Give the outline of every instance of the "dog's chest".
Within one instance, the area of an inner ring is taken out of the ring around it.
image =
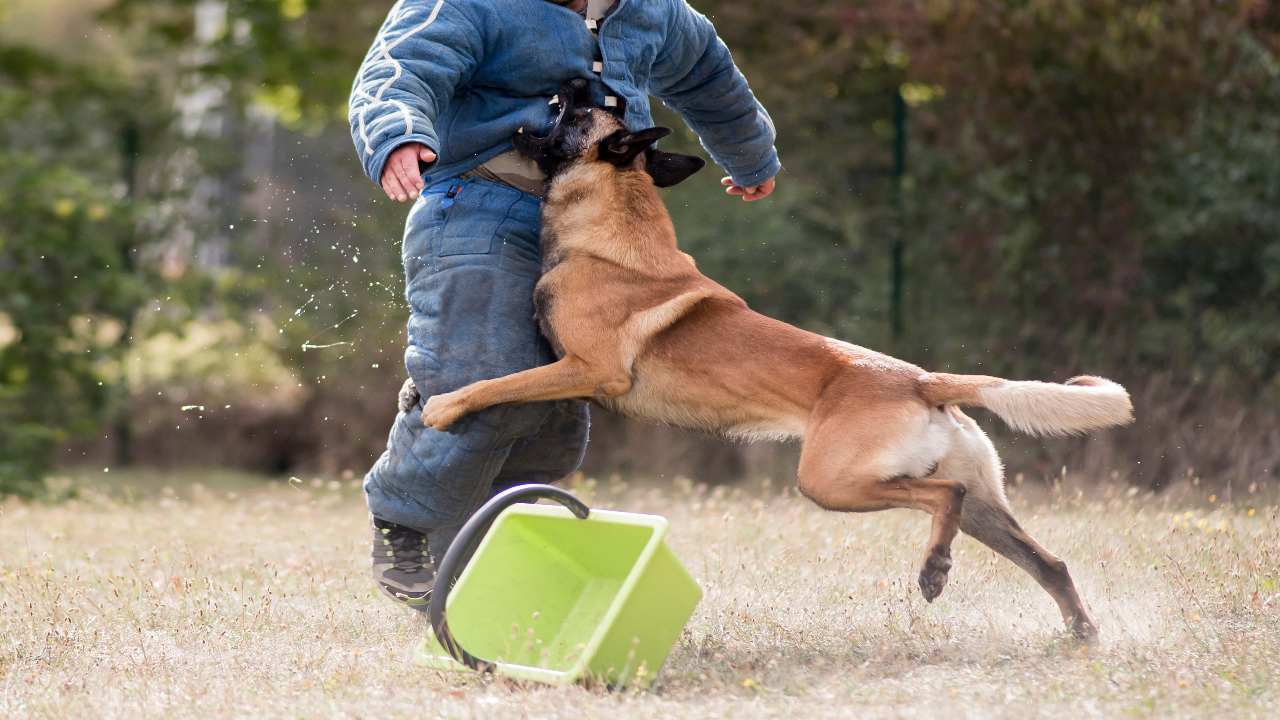
[[[557,331],[556,322],[569,323],[574,329],[592,325],[599,317],[587,311],[591,306],[591,291],[598,288],[592,281],[598,268],[592,258],[579,252],[573,253],[556,241],[555,234],[544,228],[542,239],[542,274],[534,290],[533,300],[535,315],[541,332],[551,345],[558,358],[566,354],[563,333]]]
[[[616,330],[625,319],[632,301],[615,276],[617,270],[581,253],[566,253],[544,264],[544,272],[533,292],[534,313],[540,330],[558,357],[586,352],[602,343],[617,343]]]

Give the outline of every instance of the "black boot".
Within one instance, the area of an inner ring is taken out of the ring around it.
[[[427,536],[413,529],[373,517],[372,521],[373,533],[372,562],[372,574],[380,589],[391,598],[418,611],[426,612],[435,578],[435,567],[429,554]]]

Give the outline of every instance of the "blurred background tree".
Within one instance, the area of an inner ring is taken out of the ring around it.
[[[88,67],[65,64],[37,50],[0,44],[0,234],[0,379],[0,491],[27,494],[37,490],[57,447],[75,435],[92,432],[110,419],[114,410],[110,368],[119,362],[132,313],[152,290],[135,257],[146,242],[137,236],[138,218],[144,204],[135,194],[132,145],[139,130],[131,115],[129,89]]]
[[[1272,479],[1280,453],[1280,112],[1280,9],[1268,2],[1171,1],[804,0],[797,2],[694,0],[713,20],[776,121],[786,174],[774,198],[750,208],[722,199],[713,172],[667,193],[684,244],[703,268],[766,313],[940,369],[1062,379],[1081,370],[1114,376],[1134,391],[1140,420],[1134,427],[1088,440],[1049,443],[1004,436],[1010,469],[1036,479],[1071,471],[1153,486],[1193,473],[1229,487]],[[403,325],[398,237],[405,209],[384,201],[360,174],[347,139],[345,105],[352,75],[390,3],[269,0],[10,0],[0,33],[0,121],[7,140],[0,168],[0,300],[0,413],[5,491],[33,491],[52,463],[232,464],[272,472],[361,473],[380,450],[400,378]],[[789,472],[790,449],[736,447],[598,415],[589,471],[722,479]],[[688,131],[675,144],[697,147]]]

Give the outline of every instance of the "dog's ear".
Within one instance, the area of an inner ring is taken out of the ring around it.
[[[620,167],[629,166],[638,155],[651,147],[653,143],[671,133],[670,128],[660,127],[654,127],[634,132],[629,132],[625,130],[619,130],[601,140],[599,144],[599,158]]]
[[[645,170],[651,177],[656,187],[664,188],[673,186],[683,181],[704,167],[706,162],[700,157],[675,153],[670,153],[650,148],[646,154]]]

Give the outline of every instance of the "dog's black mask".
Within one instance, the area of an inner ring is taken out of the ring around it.
[[[679,183],[704,166],[704,160],[695,156],[664,152],[651,147],[656,141],[670,133],[670,129],[657,127],[629,133],[619,118],[610,113],[609,109],[591,104],[587,81],[574,80],[564,86],[560,93],[560,111],[550,131],[544,137],[524,128],[513,137],[513,145],[518,152],[534,161],[549,180],[591,154],[589,150],[596,149],[596,159],[622,167],[629,167],[640,153],[645,153],[644,168],[657,187],[668,187]]]

